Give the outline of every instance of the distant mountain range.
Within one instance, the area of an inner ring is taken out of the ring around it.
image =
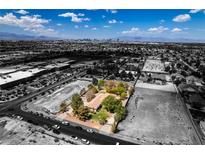
[[[59,38],[44,36],[38,36],[28,35],[20,34],[12,33],[0,32],[0,40],[56,40]]]
[[[205,40],[190,39],[182,38],[173,38],[157,37],[145,37],[135,36],[137,37],[131,36],[120,36],[122,37],[114,38],[114,40],[116,40],[128,42],[174,42],[189,43],[205,43]]]
[[[190,43],[205,43],[205,40],[190,39],[182,38],[175,38],[157,37],[150,37],[132,36],[120,36],[120,37],[109,39],[106,40],[112,41],[116,41],[131,42],[173,42]],[[20,34],[12,33],[0,32],[0,40],[64,40],[61,38],[45,36],[38,36],[30,35]],[[69,39],[64,39],[67,40],[71,40]],[[79,40],[83,40],[85,39],[81,39]],[[105,39],[104,40],[105,42]]]

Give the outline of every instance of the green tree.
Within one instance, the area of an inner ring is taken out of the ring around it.
[[[118,122],[124,119],[126,115],[127,111],[125,107],[123,106],[118,106],[118,108],[116,108],[115,113],[116,113],[114,119],[115,117],[115,121]]]
[[[61,112],[65,112],[67,108],[68,104],[66,102],[62,102],[60,105],[60,110]]]
[[[109,96],[106,97],[102,102],[103,107],[109,112],[114,113],[117,107],[122,105],[122,102],[114,97],[114,96],[109,95]]]
[[[105,82],[104,80],[98,80],[98,88],[100,89],[104,86]]]
[[[112,125],[111,131],[114,133],[116,133],[118,129],[117,128],[117,122],[114,122]]]
[[[80,120],[84,121],[90,119],[91,115],[90,113],[90,109],[88,107],[80,106],[78,110],[78,114],[77,115]]]
[[[71,106],[73,110],[74,115],[75,114],[77,114],[78,110],[82,105],[83,107],[83,102],[79,94],[74,94],[72,97],[71,102]]]

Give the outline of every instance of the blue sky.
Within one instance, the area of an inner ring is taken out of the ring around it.
[[[31,35],[38,35],[51,36],[63,38],[96,38],[100,39],[107,38],[114,38],[124,36],[134,36],[157,37],[179,38],[200,39],[205,39],[205,10],[120,10],[63,10],[32,10],[28,9],[26,10],[0,10],[0,32],[6,32]]]

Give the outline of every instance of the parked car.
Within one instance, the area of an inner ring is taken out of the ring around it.
[[[86,131],[90,133],[93,133],[94,132],[93,129],[87,129]]]
[[[62,124],[65,125],[69,125],[69,122],[65,121],[62,121]]]
[[[60,128],[60,126],[59,125],[55,125],[51,127],[54,129],[57,130],[61,129]]]
[[[78,138],[79,137],[75,136],[72,135],[71,137],[76,140],[78,140]]]
[[[90,143],[88,140],[83,138],[82,140],[81,138],[81,142],[84,144],[89,145]]]
[[[118,142],[116,142],[116,145],[120,145],[120,143]]]
[[[15,117],[20,120],[23,120],[23,117],[19,116]]]

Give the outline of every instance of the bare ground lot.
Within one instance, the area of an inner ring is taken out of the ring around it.
[[[37,126],[32,125],[26,122],[11,118],[7,117],[4,117],[0,118],[0,144],[7,145],[20,145],[18,144],[24,145],[33,144],[42,145],[67,144],[71,144],[69,143],[59,139],[57,140],[55,136],[52,132],[44,130],[46,132],[43,134],[38,130],[42,130],[44,128],[40,128]],[[63,138],[68,138],[64,136],[66,135],[62,135],[65,137]]]
[[[69,83],[61,88],[48,95],[49,94],[46,94],[40,98],[39,98],[31,103],[27,103],[27,106],[29,110],[33,110],[36,111],[41,112],[43,108],[47,109],[48,110],[52,113],[55,113],[59,111],[60,104],[65,100],[70,100],[72,95],[75,93],[79,93],[80,91],[81,90],[91,83],[88,81],[84,81],[76,80],[78,81],[74,81],[70,83]]]
[[[128,111],[128,115],[127,115],[126,119],[119,123],[118,129],[120,130],[116,135],[119,137],[126,139],[129,139],[137,143],[148,144],[197,144],[198,141],[195,135],[195,133],[190,123],[185,114],[185,112],[180,102],[176,93],[150,89],[143,88],[137,87],[134,94],[128,103],[127,107]]]

